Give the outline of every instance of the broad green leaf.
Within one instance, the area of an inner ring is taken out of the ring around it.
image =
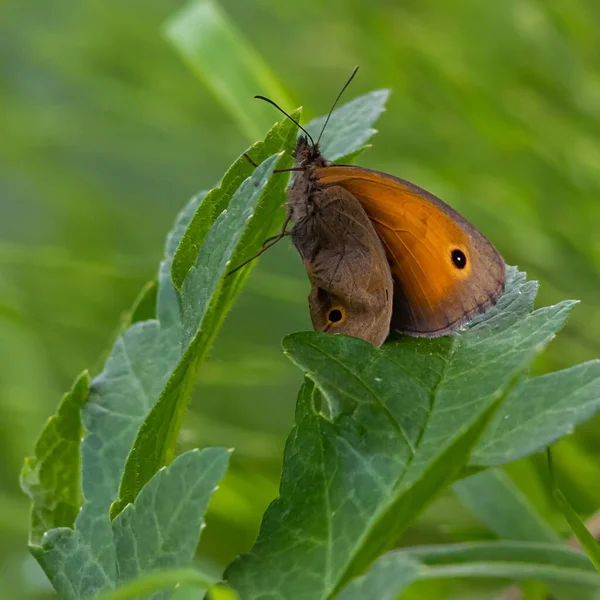
[[[471,460],[473,466],[492,466],[502,464],[543,449],[564,435],[571,433],[577,424],[590,418],[600,407],[600,359],[581,364],[571,368],[529,379],[522,379],[514,388],[495,416],[478,445]]]
[[[35,446],[34,455],[26,459],[21,474],[21,486],[30,498],[32,503],[31,511],[30,542],[35,544],[39,542],[46,531],[56,527],[72,527],[82,504],[80,443],[83,433],[80,412],[88,397],[90,382],[89,375],[85,371],[75,381],[71,390],[63,398],[55,416],[50,417]]]
[[[385,106],[390,94],[389,90],[382,89],[360,96],[337,109],[332,113],[326,128],[319,143],[320,150],[328,160],[338,162],[342,158],[349,161],[362,151],[365,144],[377,130],[371,127],[365,127],[365,124],[373,124],[385,110]],[[327,118],[326,115],[310,121],[305,127],[316,141],[320,134]]]
[[[158,398],[180,357],[182,331],[179,302],[170,279],[170,270],[175,249],[191,217],[206,194],[201,193],[191,199],[178,215],[165,244],[165,255],[159,269],[155,312],[156,318],[135,323],[118,338],[102,372],[93,380],[89,400],[83,411],[84,423],[88,432],[83,444],[84,495],[88,503],[101,503],[101,511],[115,499],[126,458],[141,424]]]
[[[134,504],[129,505],[109,526],[110,537],[106,535],[107,515],[96,514],[93,521],[88,513],[85,519],[78,519],[75,530],[65,528],[53,529],[45,535],[40,546],[32,546],[32,552],[40,562],[61,598],[77,600],[115,589],[122,583],[156,571],[187,566],[193,557],[203,525],[203,517],[208,502],[227,466],[228,451],[217,448],[210,448],[201,452],[193,450],[177,458],[170,466],[163,469],[142,489]],[[148,597],[157,600],[165,600],[170,597],[172,591],[162,591]],[[161,575],[149,581],[163,581]]]
[[[118,576],[115,543],[107,509],[112,504],[113,515],[117,515],[138,493],[172,454],[188,394],[198,366],[206,354],[227,311],[250,270],[248,266],[231,277],[224,278],[225,272],[255,252],[269,233],[281,210],[287,177],[269,178],[276,164],[284,168],[292,159],[273,156],[255,170],[243,157],[237,161],[225,177],[220,190],[198,195],[182,210],[167,241],[156,284],[146,287],[131,312],[130,325],[117,339],[101,374],[92,381],[89,399],[82,411],[82,420],[88,432],[82,444],[82,487],[86,501],[78,515],[74,529],[64,527],[47,531],[40,543],[31,549],[58,591],[67,598],[80,598],[115,588]],[[254,161],[261,162],[271,151],[292,150],[297,134],[295,125],[287,120],[274,127],[265,141],[255,145],[248,152]],[[178,287],[173,285],[171,275],[177,280],[177,272],[183,275]],[[119,501],[114,502],[119,489],[122,493]],[[368,130],[371,122],[362,124]]]
[[[169,467],[161,469],[142,490],[133,503],[128,505],[112,522],[112,526],[118,566],[119,584],[154,571],[186,566],[193,558],[204,523],[203,519],[209,500],[226,470],[229,456],[227,449],[209,448],[202,451],[193,450],[176,458]],[[170,592],[151,596],[156,599],[169,598]]]
[[[266,512],[255,548],[230,566],[225,577],[242,597],[250,599],[268,595],[273,599],[296,598],[325,599],[345,584],[352,575],[363,571],[382,551],[391,546],[419,511],[457,477],[493,412],[531,362],[563,325],[573,305],[572,301],[531,311],[535,287],[525,282],[523,276],[510,267],[506,292],[494,310],[458,334],[433,340],[404,338],[377,349],[355,338],[314,333],[295,334],[283,340],[285,353],[308,375],[309,381],[300,393],[295,427],[288,441],[279,498]]]
[[[356,158],[358,158],[365,151],[371,148],[373,144],[365,144],[359,148],[332,161],[335,164],[354,164]],[[376,133],[377,129],[372,132]]]
[[[189,214],[200,200],[199,196],[190,201],[177,218],[173,232],[168,241],[158,280],[156,313],[159,319],[136,322],[119,336],[107,360],[103,370],[92,382],[88,399],[82,410],[82,417],[87,433],[81,446],[82,486],[86,502],[77,516],[74,529],[61,527],[47,531],[31,550],[55,587],[66,598],[82,598],[114,587],[116,580],[116,563],[114,543],[108,513],[110,503],[116,498],[121,474],[136,433],[169,375],[169,370],[179,351],[181,335],[181,325],[175,317],[180,309],[169,275],[173,247],[182,223],[189,219]]]
[[[135,323],[142,321],[153,319],[155,317],[156,305],[156,299],[158,288],[158,283],[155,279],[147,283],[142,289],[138,295],[124,323],[124,330]]]
[[[254,94],[267,95],[283,106],[289,108],[291,104],[284,90],[265,62],[233,24],[217,3],[209,0],[193,0],[168,21],[165,27],[165,34],[194,72],[235,120],[249,140],[260,139],[269,128],[273,120],[272,107],[253,99]]]

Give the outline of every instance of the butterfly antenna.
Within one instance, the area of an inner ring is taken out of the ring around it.
[[[314,140],[309,132],[296,120],[292,117],[277,104],[272,100],[266,97],[259,95],[257,95],[253,98],[262,100],[272,105],[294,123],[299,129],[305,133],[310,140],[313,146],[315,146]]]
[[[317,140],[317,145],[318,145],[333,112],[336,106],[342,95],[349,85],[355,76],[360,66],[356,66],[348,79],[338,94],[328,114],[322,129]]]

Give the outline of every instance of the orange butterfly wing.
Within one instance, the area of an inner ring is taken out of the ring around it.
[[[360,202],[375,228],[385,247],[395,284],[392,329],[413,336],[434,337],[450,333],[494,304],[504,291],[505,277],[504,261],[489,240],[457,212],[435,196],[408,182],[384,173],[354,166],[335,165],[315,169],[315,175],[318,183],[325,186],[338,185],[346,189]],[[460,255],[461,251],[467,261],[461,266]]]

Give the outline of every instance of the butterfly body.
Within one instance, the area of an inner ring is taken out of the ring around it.
[[[328,164],[316,149],[299,141],[296,156],[296,164],[304,169],[296,175],[288,194],[288,215],[295,222],[291,233],[292,240],[302,259],[310,282],[309,307],[312,323],[317,330],[360,337],[378,347],[388,336],[392,309],[393,280],[383,245],[363,208],[350,192],[338,185],[324,186],[319,184],[314,175],[315,169]]]
[[[457,212],[438,198],[415,185],[387,174],[349,165],[332,165],[321,155],[317,145],[300,136],[295,151],[297,173],[288,192],[288,214],[294,222],[291,238],[302,257],[312,286],[309,299],[312,322],[316,330],[351,334],[380,346],[390,330],[417,337],[436,337],[451,333],[497,302],[504,290],[505,276],[504,261],[488,239]],[[330,318],[333,305],[344,317],[332,324]],[[353,304],[362,295],[360,307],[355,310]],[[377,319],[373,319],[372,311],[377,311]]]

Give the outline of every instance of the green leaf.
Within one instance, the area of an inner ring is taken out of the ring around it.
[[[88,503],[98,504],[98,511],[102,513],[116,497],[125,462],[139,428],[152,407],[156,402],[180,357],[182,329],[179,302],[170,278],[170,270],[174,253],[187,224],[206,194],[200,193],[191,199],[178,215],[165,244],[165,253],[159,269],[155,311],[156,318],[136,322],[117,339],[101,373],[93,380],[89,400],[83,410],[83,419],[88,433],[82,446],[84,495]],[[135,306],[146,303],[143,296]]]
[[[149,573],[129,582],[115,590],[94,597],[94,600],[135,600],[141,597],[147,598],[151,593],[178,585],[183,585],[194,586],[194,597],[199,597],[198,590],[206,590],[215,583],[214,579],[194,569],[178,569],[176,570],[160,571]]]
[[[82,489],[86,501],[78,515],[73,529],[66,527],[51,529],[31,549],[56,588],[66,598],[77,599],[114,588],[123,569],[117,569],[117,548],[107,509],[116,516],[131,502],[173,454],[176,437],[196,370],[206,355],[223,319],[251,269],[251,265],[226,278],[225,271],[256,253],[281,213],[287,176],[269,178],[276,165],[286,167],[292,160],[288,157],[272,156],[255,169],[241,157],[225,176],[220,189],[195,196],[180,213],[167,241],[156,284],[146,286],[131,312],[130,325],[115,342],[101,374],[92,381],[89,398],[82,411],[82,420],[88,433],[82,444]],[[273,128],[265,141],[254,145],[247,153],[257,163],[274,151],[292,150],[297,134],[295,125],[287,120]]]
[[[217,3],[207,0],[194,0],[169,20],[165,27],[165,34],[194,72],[227,110],[250,141],[263,137],[273,121],[273,109],[264,103],[253,99],[254,94],[267,95],[284,107],[290,107],[291,103],[281,85],[261,57],[233,24]]]
[[[296,424],[287,444],[279,499],[267,510],[255,548],[230,566],[225,577],[243,598],[328,598],[353,575],[362,571],[384,550],[392,545],[419,511],[456,478],[467,463],[469,455],[495,409],[536,356],[563,325],[573,305],[572,301],[532,311],[533,289],[515,269],[508,268],[507,290],[495,309],[458,334],[433,340],[404,338],[377,349],[358,339],[314,333],[294,334],[284,340],[284,351],[310,378],[299,395]]]
[[[355,579],[334,598],[338,600],[364,600],[368,598],[375,598],[379,600],[395,600],[402,591],[411,583],[419,578],[419,573],[423,568],[422,564],[417,560],[406,554],[392,553],[387,553],[374,562],[366,574]]]
[[[579,516],[571,506],[566,497],[560,489],[555,489],[553,494],[557,504],[581,546],[598,572],[600,569],[600,546],[598,542],[587,528]]]
[[[83,372],[75,381],[71,390],[63,398],[55,416],[50,417],[35,446],[34,455],[26,459],[21,474],[21,487],[30,498],[32,503],[30,533],[30,543],[38,543],[47,530],[57,527],[72,527],[79,512],[83,500],[81,488],[81,467],[80,446],[83,433],[80,412],[88,397],[90,382],[88,372]]]
[[[155,315],[158,284],[157,280],[152,280],[145,285],[140,292],[127,316],[123,329],[127,328],[133,324],[142,321],[153,319]]]
[[[178,216],[172,233],[168,240],[158,279],[156,314],[159,318],[134,323],[117,339],[101,374],[94,378],[81,416],[87,433],[81,445],[81,459],[82,475],[73,476],[73,482],[81,482],[86,502],[77,516],[74,530],[65,526],[48,530],[41,540],[34,540],[31,550],[56,589],[66,598],[78,599],[114,587],[116,580],[116,563],[114,543],[108,513],[110,503],[115,499],[124,465],[137,431],[170,374],[171,363],[175,361],[180,350],[181,326],[178,318],[179,304],[169,276],[173,249],[182,226],[201,199],[201,195],[192,199]],[[77,461],[80,454],[77,447]]]
[[[181,290],[184,281],[189,271],[196,262],[199,250],[204,242],[205,238],[216,219],[228,206],[235,192],[243,181],[252,175],[255,169],[242,154],[226,172],[220,184],[208,193],[193,215],[183,234],[174,254],[172,269],[172,279],[177,289]],[[271,128],[264,141],[258,142],[245,152],[257,165],[270,156],[284,150],[291,154],[296,142],[297,127],[287,119]],[[273,200],[260,210],[264,212],[264,217],[269,223],[262,223],[260,219],[254,224],[253,229],[258,226],[259,231],[253,232],[254,242],[251,248],[245,248],[244,258],[250,257],[260,246],[270,232],[277,209],[284,201],[284,189],[287,178],[279,176],[276,181],[277,185],[273,192]],[[290,159],[284,159],[280,166],[284,168],[290,165]]]
[[[509,462],[543,449],[561,437],[572,432],[576,424],[588,419],[597,412],[600,406],[600,360],[595,360],[567,369],[534,378],[521,380],[511,393],[492,421],[478,445],[471,460],[471,464],[477,466],[492,466]]]
[[[113,505],[110,515],[115,516],[126,503],[133,500],[141,487],[169,458],[173,451],[188,396],[196,374],[224,318],[252,268],[252,263],[226,278],[226,271],[253,256],[268,236],[281,213],[287,178],[279,176],[267,182],[268,172],[255,171],[242,155],[228,171],[219,187],[208,193],[196,211],[182,237],[172,264],[172,278],[180,292],[183,334],[182,357],[158,402],[141,428],[126,466],[120,491],[120,500]],[[379,92],[364,95],[339,108],[331,117],[344,113],[351,123],[350,131],[364,140],[371,134],[373,121],[381,112],[381,105],[388,95]],[[296,126],[288,119],[274,126],[263,142],[254,145],[247,153],[254,162],[263,161],[267,152],[286,150],[291,154],[297,137]],[[344,154],[353,150],[352,139],[344,129],[337,138],[333,131],[329,138]],[[291,164],[291,158],[287,156],[277,165],[284,168]],[[240,186],[243,176],[250,168],[253,184],[248,179]],[[348,110],[348,106],[353,106],[353,115]]]
[[[553,495],[557,505],[583,549],[596,569],[600,572],[600,545],[585,525],[558,486],[553,466],[551,449],[547,448],[547,458],[552,490]]]
[[[126,465],[119,491],[119,500],[112,505],[111,512],[113,518],[128,503],[133,501],[141,488],[168,459],[174,448],[181,421],[198,366],[206,355],[228,308],[239,291],[240,282],[246,274],[243,270],[225,278],[230,265],[241,254],[240,247],[245,249],[248,232],[256,232],[256,219],[262,217],[261,223],[265,223],[263,213],[257,218],[259,202],[275,204],[281,197],[282,190],[267,185],[281,155],[275,155],[259,165],[251,177],[244,181],[233,196],[226,210],[222,211],[207,234],[196,261],[184,280],[181,292],[181,356],[157,402],[140,428]],[[275,186],[285,183],[279,178]],[[261,237],[256,236],[256,245]]]
[[[449,545],[417,547],[399,551],[399,554],[406,554],[423,562],[429,568],[421,572],[420,578],[433,579],[451,577],[476,577],[538,580],[552,584],[565,584],[600,590],[600,576],[583,553],[553,544],[498,541]]]
[[[457,482],[453,486],[453,490],[463,504],[467,507],[500,538],[533,542],[545,542],[562,543],[561,536],[544,520],[528,499],[512,481],[508,475],[499,469],[492,469],[477,474]]]
[[[547,542],[562,545],[563,541],[559,535],[543,518],[529,500],[513,482],[508,475],[499,469],[491,469],[455,483],[453,489],[463,504],[467,507],[500,538],[507,540],[518,540],[526,542]],[[578,593],[581,600],[589,599],[591,594],[570,588],[554,584],[551,590],[553,596],[560,600],[568,600]]]
[[[168,467],[163,469],[143,488],[134,504],[130,505],[110,525],[107,515],[89,513],[83,517],[78,518],[75,530],[64,528],[50,530],[42,540],[41,546],[32,546],[32,552],[44,569],[62,599],[77,600],[114,589],[122,583],[155,571],[184,566],[190,563],[195,551],[203,524],[203,516],[208,502],[227,466],[228,451],[217,448],[210,448],[201,452],[194,450],[179,457]],[[170,590],[149,596],[156,600],[163,600],[171,596]],[[164,583],[164,573],[149,581]],[[110,535],[106,534],[107,522]],[[161,583],[157,589],[164,587]]]
[[[376,560],[366,574],[355,579],[334,598],[338,600],[360,600],[371,597],[383,600],[393,600],[412,582],[420,580],[473,577],[480,578],[499,578],[541,581],[552,584],[570,585],[573,592],[572,598],[589,590],[600,590],[600,576],[593,572],[591,565],[583,553],[552,544],[541,544],[517,542],[486,542],[432,546],[422,546],[389,552]]]
[[[209,500],[226,470],[229,454],[227,450],[219,448],[210,448],[202,451],[192,450],[176,458],[169,467],[161,469],[142,490],[133,504],[128,504],[112,523],[118,567],[119,583],[128,581],[150,572],[188,565],[193,558],[204,523],[203,519]],[[171,594],[152,596],[161,599]]]
[[[370,127],[365,127],[365,124],[373,124],[385,110],[385,106],[390,94],[389,90],[382,89],[360,96],[337,109],[332,113],[326,128],[319,143],[320,150],[328,160],[338,162],[342,157],[349,161],[364,150],[365,143],[378,131]],[[327,117],[323,116],[313,120],[304,127],[317,141]]]

